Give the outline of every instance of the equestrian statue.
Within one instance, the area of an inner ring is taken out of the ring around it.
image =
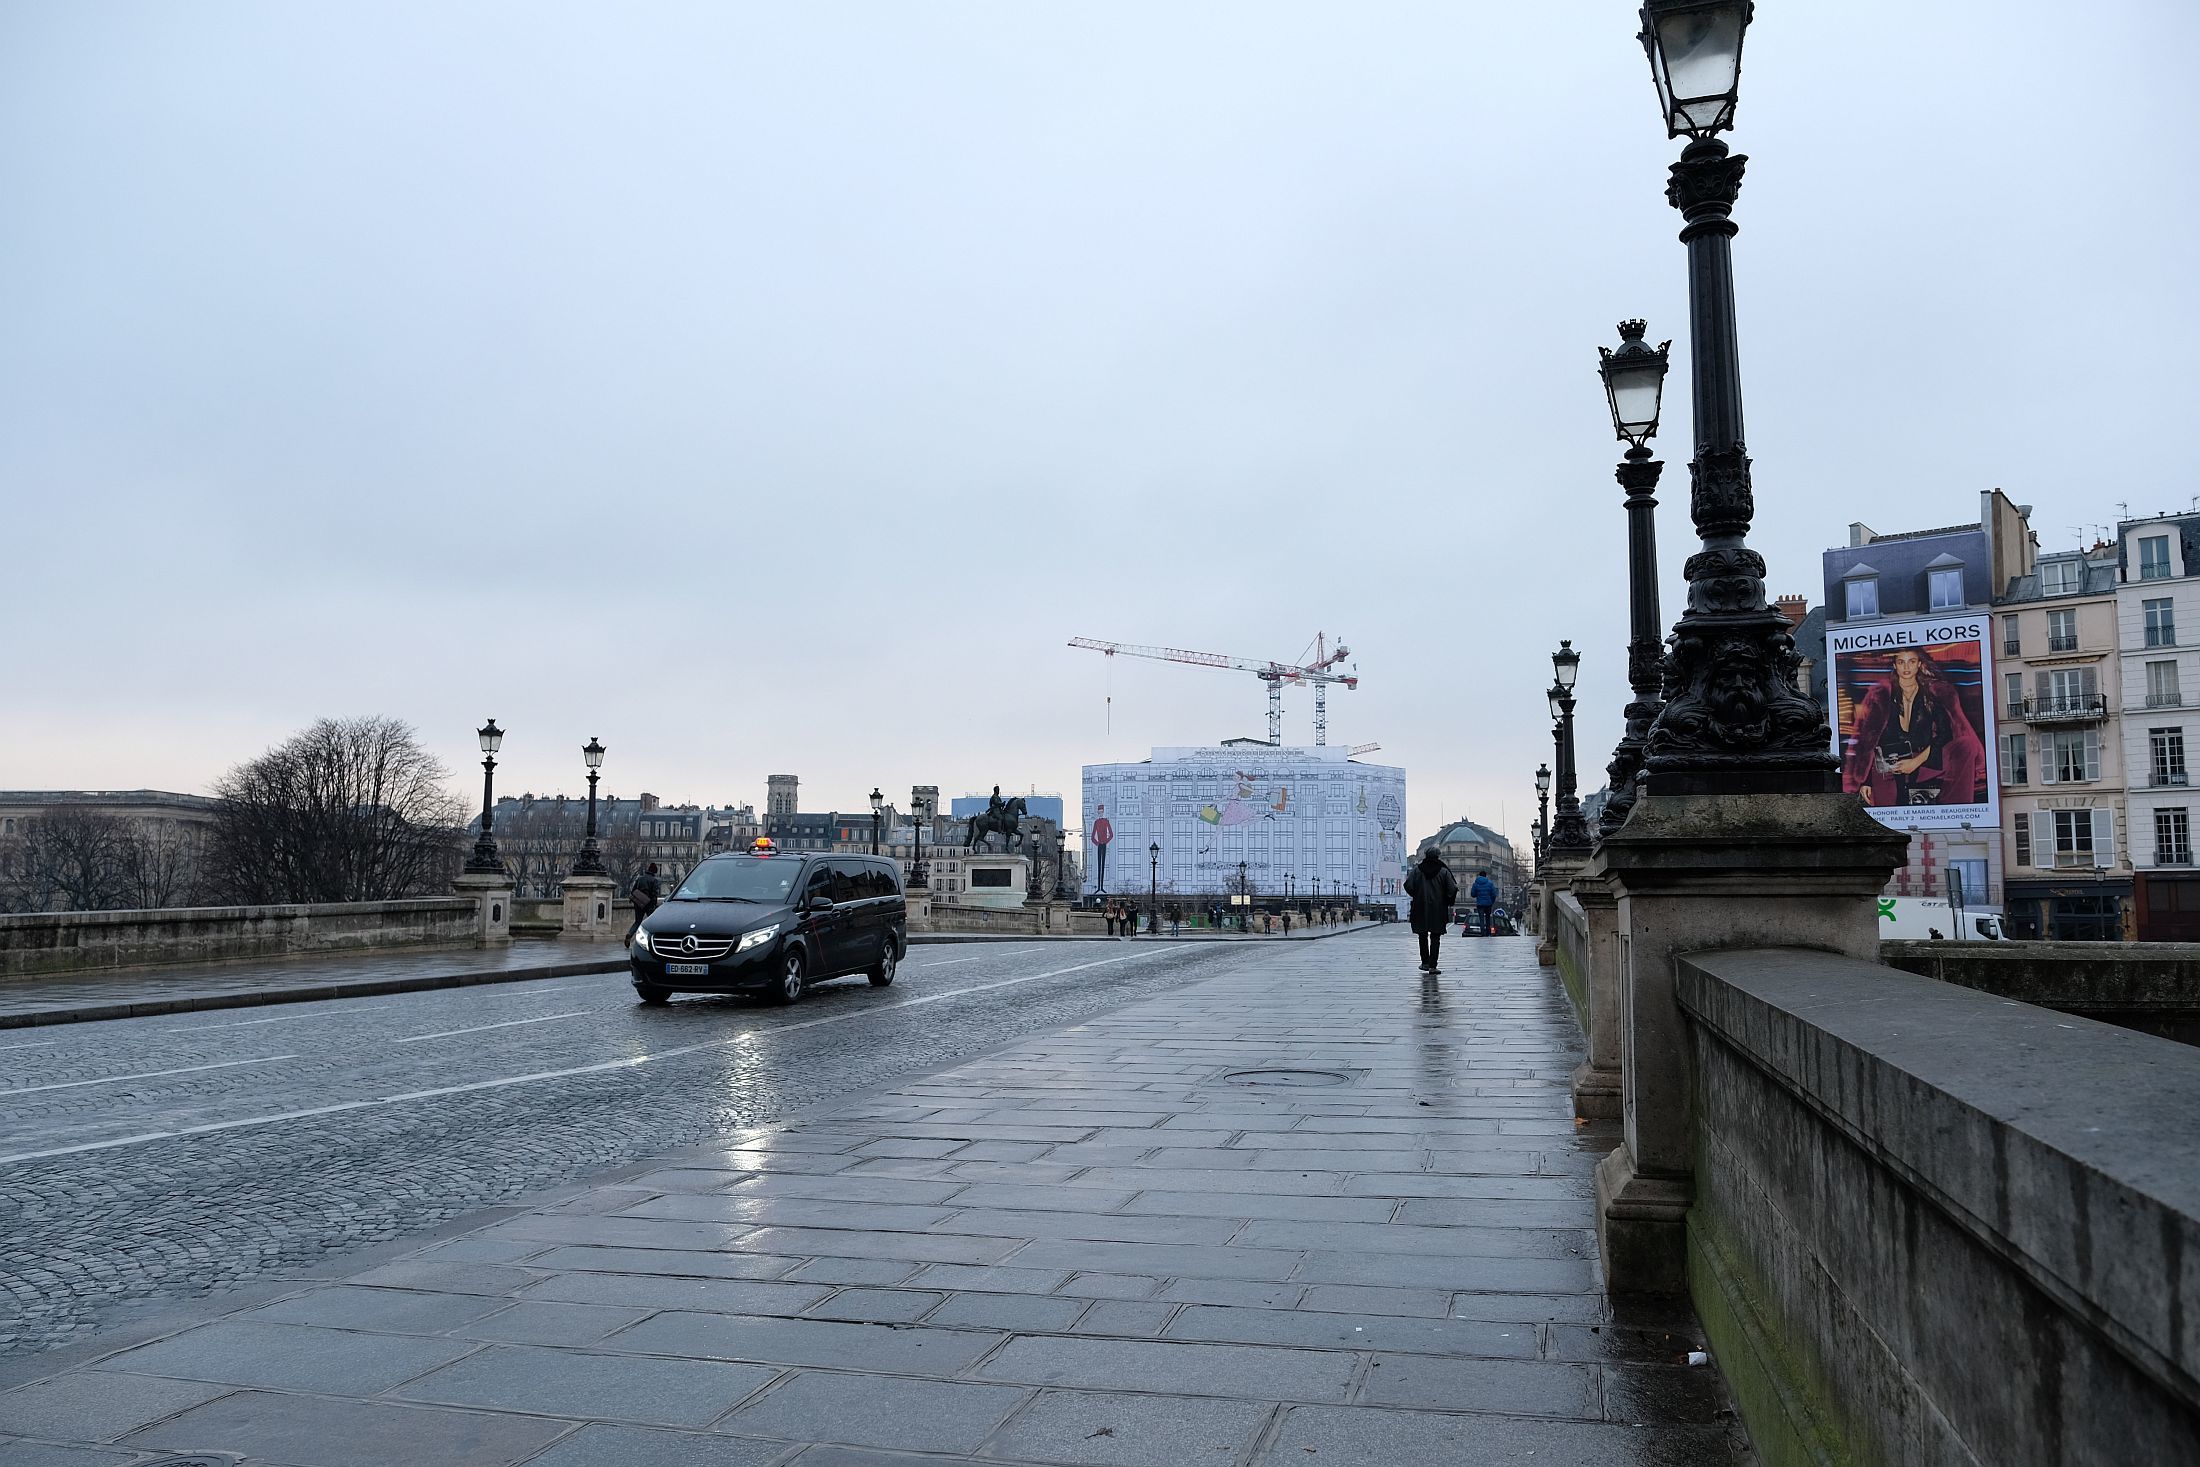
[[[981,840],[986,841],[986,850],[991,851],[990,836],[999,832],[1009,844],[1009,848],[1020,850],[1026,845],[1022,822],[1026,814],[1026,802],[1022,796],[1014,796],[1004,799],[995,785],[986,810],[967,818],[968,836],[966,851],[977,851]]]

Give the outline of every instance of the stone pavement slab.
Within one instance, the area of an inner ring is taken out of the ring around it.
[[[1532,1463],[1539,1467],[1742,1467],[1749,1455],[1716,1371],[1684,1364],[1702,1337],[1682,1305],[1620,1310],[1601,1293],[1590,1178],[1615,1129],[1571,1116],[1568,1081],[1581,1047],[1563,998],[1525,938],[1461,942],[1441,979],[1419,976],[1410,937],[1389,928],[1337,943],[1274,945],[1217,976],[957,1066],[631,1169],[610,1182],[344,1279],[101,1357],[88,1351],[0,1397],[0,1454],[72,1450],[123,1463],[157,1450],[234,1452],[271,1467],[372,1467],[397,1462],[718,1467],[914,1467],[956,1460],[1077,1467]]]

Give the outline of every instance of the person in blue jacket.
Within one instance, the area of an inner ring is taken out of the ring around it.
[[[1485,936],[1493,935],[1494,929],[1492,918],[1497,898],[1497,889],[1486,870],[1479,870],[1470,888],[1471,900],[1478,910],[1481,920],[1481,933]]]

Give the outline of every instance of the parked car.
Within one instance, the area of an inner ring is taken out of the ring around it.
[[[664,1004],[672,993],[753,993],[775,1004],[794,1003],[814,984],[845,975],[864,973],[875,987],[891,986],[907,944],[906,903],[897,864],[880,857],[763,852],[712,855],[698,864],[672,894],[637,930],[629,955],[632,982],[643,1004]]]

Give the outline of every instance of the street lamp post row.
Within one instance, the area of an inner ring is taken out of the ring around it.
[[[493,835],[493,774],[496,764],[495,758],[505,733],[491,717],[476,734],[483,753],[484,789],[479,838],[463,869],[468,874],[504,874],[505,867]],[[594,736],[582,750],[588,771],[589,799],[586,830],[581,850],[570,875],[606,875],[597,844],[597,797],[598,771],[606,750]]]

